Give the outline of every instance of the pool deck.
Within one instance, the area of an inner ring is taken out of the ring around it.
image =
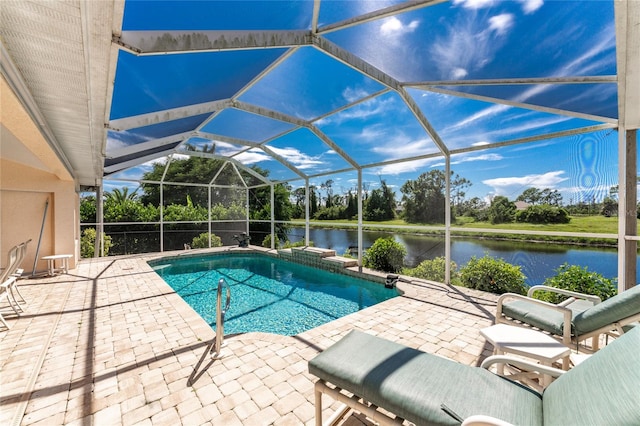
[[[403,295],[292,337],[255,333],[225,337],[222,359],[213,360],[204,354],[215,333],[147,264],[147,260],[171,253],[83,260],[66,275],[19,281],[21,292],[29,302],[21,316],[5,314],[11,329],[0,329],[0,425],[70,425],[314,425],[313,383],[316,379],[307,372],[307,361],[355,328],[469,365],[476,365],[493,351],[478,332],[493,323],[497,296],[468,289],[427,282],[400,283]],[[351,425],[371,424],[353,414],[345,423]],[[324,405],[327,417],[339,407],[327,399]],[[0,308],[6,314],[8,308],[4,303]]]

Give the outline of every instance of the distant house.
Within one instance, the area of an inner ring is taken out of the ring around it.
[[[532,205],[528,203],[523,201],[515,201],[514,203],[518,211],[525,210]]]

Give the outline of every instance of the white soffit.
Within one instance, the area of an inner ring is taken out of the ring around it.
[[[0,35],[2,43],[18,72],[8,77],[9,83],[34,120],[42,128],[47,140],[68,167],[79,185],[93,185],[102,178],[104,128],[108,75],[110,71],[111,41],[114,2],[104,1],[3,1],[0,10]],[[116,6],[122,7],[122,3],[116,2]]]

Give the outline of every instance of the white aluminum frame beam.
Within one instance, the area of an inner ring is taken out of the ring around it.
[[[168,109],[150,113],[110,120],[107,127],[111,130],[118,131],[133,129],[176,120],[209,113],[212,114],[223,109],[228,107],[231,103],[231,99],[223,99],[210,102],[195,104],[183,107]]]
[[[505,99],[467,93],[436,87],[426,86],[421,88],[423,90],[463,98],[510,106],[531,110],[582,119],[599,122],[617,124],[618,120],[613,118],[582,113],[573,111],[550,107],[541,106],[517,101],[513,101]]]
[[[270,31],[242,30],[180,31],[175,30],[171,31],[122,31],[121,35],[114,35],[111,42],[129,52],[139,56],[144,56],[185,53],[192,52],[211,52],[235,50],[244,50],[276,48],[288,48],[296,46],[307,45],[311,43],[311,32],[307,30],[280,30]]]
[[[144,151],[172,144],[189,138],[194,136],[194,132],[190,131],[188,132],[180,133],[152,140],[131,145],[110,151],[106,157],[109,158],[117,158],[129,155],[133,155],[139,152],[144,152]]]

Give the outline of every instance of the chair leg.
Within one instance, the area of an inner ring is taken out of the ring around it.
[[[0,322],[2,322],[8,331],[9,328],[10,330],[10,327],[9,325],[6,321],[1,313],[0,314]]]
[[[24,297],[20,292],[19,290],[19,286],[14,282],[14,283],[11,287],[12,293],[15,288],[15,290],[22,301],[21,303],[26,304],[24,305],[28,304],[28,303]],[[15,301],[19,304],[20,302],[19,303],[13,294],[13,296]]]
[[[315,398],[315,426],[322,426],[323,422],[322,421],[322,393],[320,390],[319,381],[315,384],[314,388]]]

